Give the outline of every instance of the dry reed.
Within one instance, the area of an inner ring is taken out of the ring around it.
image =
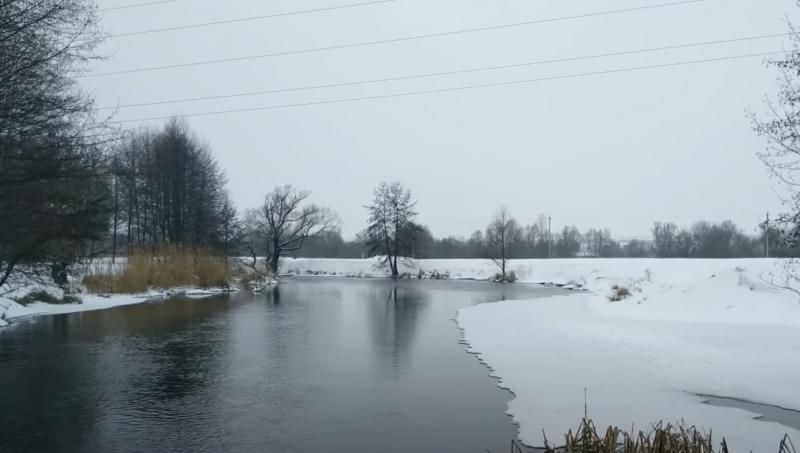
[[[228,287],[231,275],[230,267],[225,258],[216,256],[203,249],[190,249],[173,246],[169,246],[154,251],[140,250],[131,252],[127,259],[127,264],[122,272],[115,272],[111,269],[96,271],[83,277],[83,283],[89,291],[99,293],[140,293],[152,288],[165,289],[186,286],[207,287]]]
[[[728,448],[724,437],[717,448],[712,440],[711,433],[699,432],[694,426],[686,427],[682,425],[674,426],[670,424],[664,425],[660,423],[653,425],[649,431],[626,432],[616,427],[609,427],[602,437],[598,432],[596,427],[591,420],[584,418],[575,434],[571,429],[565,436],[565,445],[558,447],[551,446],[545,437],[545,446],[542,451],[549,453],[718,453],[728,453]]]

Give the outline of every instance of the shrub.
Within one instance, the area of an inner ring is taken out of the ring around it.
[[[17,302],[22,305],[27,305],[33,303],[40,302],[50,304],[81,304],[82,300],[78,296],[72,295],[65,295],[61,298],[43,290],[40,290],[29,293],[22,297],[17,299]]]
[[[70,294],[65,294],[63,298],[61,303],[64,304],[69,304],[76,305],[81,304],[83,303],[82,299],[78,296]]]
[[[272,273],[263,271],[253,272],[252,271],[246,273],[239,278],[239,284],[245,288],[254,283],[254,282],[258,282],[263,281],[272,277]]]
[[[501,273],[496,273],[491,281],[501,283],[513,283],[517,281],[517,276],[514,271],[510,271],[505,274],[505,279]],[[449,273],[447,277],[449,279]]]
[[[38,290],[29,293],[22,297],[17,299],[17,302],[22,305],[27,305],[31,303],[40,302],[51,304],[56,304],[60,303],[60,298],[57,297],[46,291],[42,290]]]
[[[631,293],[629,289],[615,284],[612,287],[612,291],[608,298],[611,302],[617,302],[622,300],[631,296]]]

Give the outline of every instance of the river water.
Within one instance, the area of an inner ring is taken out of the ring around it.
[[[557,290],[524,285],[507,285],[462,281],[408,281],[293,278],[264,295],[239,294],[203,300],[171,299],[101,311],[35,318],[0,330],[0,452],[26,451],[151,452],[464,452],[507,451],[517,429],[504,413],[512,394],[498,388],[484,366],[460,344],[461,334],[452,319],[459,308],[478,303],[558,294]]]

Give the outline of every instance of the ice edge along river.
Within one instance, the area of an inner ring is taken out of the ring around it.
[[[551,441],[558,441],[568,429],[574,429],[584,413],[584,388],[588,395],[588,413],[599,426],[613,425],[646,429],[653,421],[680,422],[713,431],[717,440],[725,436],[732,451],[774,451],[785,433],[800,440],[800,432],[773,422],[754,420],[756,414],[740,409],[706,405],[698,394],[718,395],[800,410],[800,393],[795,389],[800,379],[800,302],[795,294],[771,287],[763,280],[782,275],[779,260],[755,259],[732,260],[578,259],[574,260],[514,260],[511,266],[523,282],[559,284],[585,288],[589,292],[525,301],[509,301],[475,306],[461,310],[456,318],[469,347],[491,370],[499,385],[512,391],[515,397],[508,405],[508,412],[520,426],[520,440],[531,445],[541,445],[543,430]],[[372,260],[300,259],[284,261],[281,272],[359,277],[384,277]],[[480,260],[419,260],[405,264],[404,270],[415,276],[419,271],[449,273],[451,278],[489,279],[496,271],[491,262]],[[92,295],[84,306],[30,306],[25,309],[60,313],[103,308],[142,301],[131,296],[96,301]],[[631,289],[632,296],[620,302],[610,302],[607,297],[615,284]]]
[[[558,442],[569,429],[575,429],[584,413],[584,402],[598,426],[613,425],[644,430],[657,421],[693,425],[713,433],[717,443],[724,435],[732,451],[776,451],[784,434],[800,440],[800,431],[773,422],[754,419],[758,414],[735,408],[707,405],[699,394],[724,396],[800,410],[800,297],[765,282],[782,276],[782,261],[769,259],[714,260],[710,259],[579,259],[571,260],[513,260],[510,267],[523,282],[568,285],[589,291],[528,301],[508,301],[463,308],[456,317],[470,350],[488,366],[499,385],[516,395],[508,406],[508,412],[520,426],[520,440],[530,445],[542,445],[544,431],[550,441]],[[283,267],[289,273],[367,277],[386,276],[371,260],[301,260],[288,260]],[[497,271],[492,262],[481,260],[422,260],[406,263],[403,271],[415,275],[421,271],[447,273],[453,278],[487,279]],[[607,299],[614,285],[625,286],[633,295],[616,303]]]

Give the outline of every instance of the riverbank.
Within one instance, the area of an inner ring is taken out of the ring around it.
[[[41,302],[36,302],[23,305],[7,297],[0,298],[0,327],[6,327],[12,320],[35,316],[65,314],[107,309],[121,306],[142,303],[150,300],[175,296],[183,296],[195,298],[203,298],[226,293],[231,290],[220,288],[203,289],[197,288],[175,288],[170,290],[160,291],[153,291],[137,294],[81,294],[77,295],[83,302],[74,304],[56,304]],[[47,288],[48,292],[60,293],[58,288]],[[25,288],[15,292],[22,294],[26,292]]]
[[[732,451],[775,451],[785,433],[798,440],[800,431],[773,422],[754,420],[759,414],[743,410],[707,405],[699,394],[722,396],[800,410],[800,393],[796,392],[800,376],[800,305],[796,294],[773,288],[764,281],[781,271],[778,262],[770,260],[602,260],[572,263],[572,271],[559,264],[540,263],[547,280],[560,276],[560,283],[578,282],[590,292],[530,301],[510,301],[461,309],[457,319],[472,352],[480,355],[503,386],[515,394],[508,411],[520,425],[520,438],[529,445],[541,445],[543,430],[549,439],[560,439],[588,406],[588,413],[599,425],[644,428],[655,421],[684,422],[714,433],[718,442],[724,435]],[[621,287],[631,295],[612,303]]]
[[[549,440],[560,439],[584,413],[586,402],[589,414],[599,425],[644,428],[657,421],[683,422],[713,432],[718,441],[724,435],[734,451],[775,451],[785,432],[800,440],[800,431],[768,421],[754,420],[759,414],[740,409],[703,404],[703,395],[716,395],[800,410],[800,358],[800,295],[773,287],[767,281],[782,281],[782,261],[763,259],[717,260],[597,259],[569,260],[513,260],[510,265],[521,281],[583,290],[569,296],[478,305],[461,310],[456,318],[472,353],[478,354],[500,383],[515,394],[507,409],[520,426],[520,438],[529,445],[541,445],[543,429]],[[286,260],[282,272],[297,275],[322,275],[371,278],[387,276],[372,260],[297,260]],[[454,279],[490,279],[497,270],[491,262],[482,260],[420,260],[402,267],[412,277],[434,271]]]

